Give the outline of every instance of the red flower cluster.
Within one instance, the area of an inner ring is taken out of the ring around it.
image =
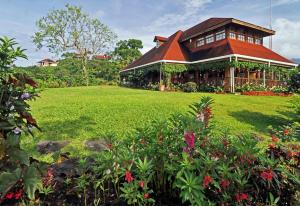
[[[274,176],[273,171],[269,170],[266,170],[264,171],[260,174],[261,178],[265,180],[266,181],[272,181],[273,177]]]
[[[242,95],[257,96],[290,96],[293,94],[280,93],[276,93],[272,91],[249,91],[247,92],[241,92]]]
[[[289,135],[289,130],[288,129],[284,129],[283,133],[285,137],[286,136]]]
[[[195,145],[195,134],[192,132],[185,132],[184,137],[187,145],[189,149],[194,149]]]
[[[277,143],[280,139],[274,135],[272,135],[272,142]]]
[[[206,175],[203,180],[203,187],[205,188],[209,186],[209,184],[213,182],[213,178],[208,175]]]
[[[247,200],[248,199],[248,195],[244,193],[238,193],[240,194],[236,194],[235,197],[237,202],[242,202],[240,201]]]
[[[23,189],[20,189],[15,192],[10,192],[6,194],[3,200],[10,200],[12,199],[19,200],[22,196],[24,192]]]
[[[47,173],[47,174],[43,179],[43,185],[46,186],[52,185],[53,179],[54,181],[54,176],[52,168],[48,168]]]
[[[147,193],[144,194],[144,199],[149,199],[149,194]]]
[[[230,184],[230,182],[228,180],[224,179],[222,179],[220,183],[220,186],[224,189],[226,189]]]
[[[132,173],[130,171],[126,171],[125,176],[125,180],[129,183],[133,181],[135,179],[132,177]]]

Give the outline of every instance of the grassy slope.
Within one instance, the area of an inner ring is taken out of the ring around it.
[[[54,140],[60,140],[65,139],[72,140],[72,144],[66,149],[75,152],[82,152],[82,142],[87,139],[100,137],[104,133],[112,132],[122,136],[133,128],[138,127],[154,119],[160,119],[168,117],[173,113],[178,112],[186,112],[189,110],[188,105],[199,100],[201,96],[208,94],[199,93],[177,93],[159,92],[113,87],[80,87],[76,88],[49,89],[43,92],[40,99],[32,103],[32,110],[34,115],[43,131],[43,132],[37,135],[37,139],[30,138],[25,142],[25,146],[32,151],[34,147],[33,142],[37,142],[41,139]],[[290,98],[282,97],[260,97],[229,95],[223,95],[209,94],[216,100],[213,109],[215,123],[220,130],[229,129],[234,133],[255,133],[266,134],[268,125],[278,126],[286,122],[290,117],[291,113],[288,102]]]

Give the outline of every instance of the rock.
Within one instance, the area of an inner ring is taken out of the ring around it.
[[[85,141],[85,143],[84,143],[86,148],[89,150],[94,151],[102,151],[107,149],[107,142],[105,140],[101,139],[93,139]]]
[[[40,141],[37,145],[37,147],[38,151],[42,154],[46,154],[58,151],[70,143],[70,141]]]
[[[80,171],[78,167],[78,159],[74,158],[63,161],[64,162],[59,163],[56,163],[51,166],[52,169],[56,180],[60,182],[63,182],[65,177],[75,177],[80,175]]]

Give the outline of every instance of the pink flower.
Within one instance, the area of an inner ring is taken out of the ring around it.
[[[143,188],[144,188],[145,185],[144,181],[140,181],[139,184],[140,187]]]
[[[285,136],[289,135],[289,130],[288,129],[284,129],[283,133]]]
[[[279,140],[279,138],[273,135],[272,138],[272,142],[277,143]]]
[[[11,192],[7,194],[6,194],[5,198],[8,199],[13,199],[14,195],[15,194]]]
[[[194,149],[195,145],[195,134],[192,132],[185,132],[184,137],[187,144],[190,149]]]
[[[212,177],[211,177],[208,175],[207,174],[204,178],[203,182],[203,186],[204,188],[208,187],[209,184],[213,181]]]
[[[128,183],[132,182],[134,178],[133,179],[132,175],[130,171],[126,171],[125,175],[125,179]]]
[[[148,199],[149,198],[149,194],[147,193],[144,194],[144,199]]]

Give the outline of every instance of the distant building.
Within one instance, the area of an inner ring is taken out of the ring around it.
[[[57,66],[57,61],[55,61],[51,59],[44,59],[38,62],[38,66],[42,67],[51,66]]]
[[[96,55],[92,58],[102,60],[107,60],[111,59],[111,56],[105,55]]]

